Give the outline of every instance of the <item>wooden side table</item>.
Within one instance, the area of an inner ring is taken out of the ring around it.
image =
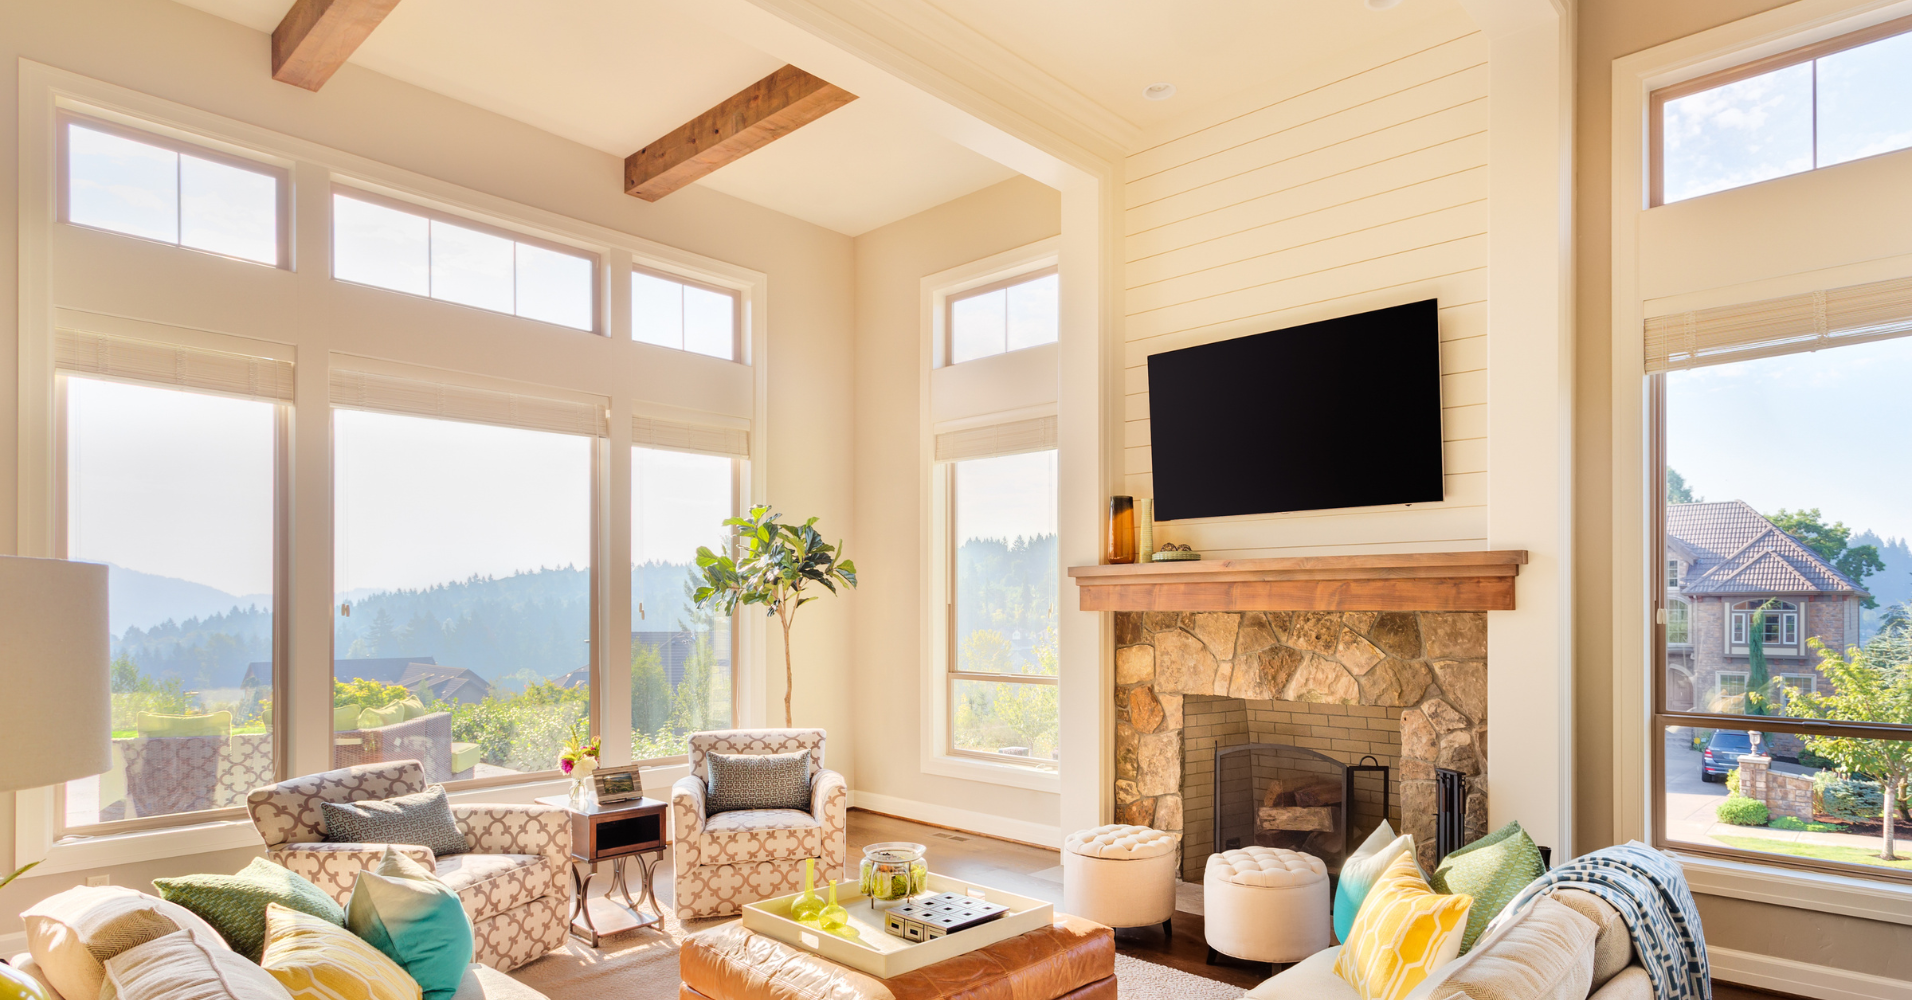
[[[668,803],[646,798],[599,805],[585,812],[572,807],[564,795],[539,798],[539,803],[568,809],[571,819],[574,898],[569,917],[569,932],[597,948],[603,936],[656,925],[664,919],[653,889],[653,875],[665,852]],[[600,899],[591,899],[587,890],[601,860],[613,863],[610,883]],[[638,863],[643,886],[641,901],[637,904],[630,892],[624,865],[630,857]],[[642,904],[652,910],[651,916],[640,911]]]

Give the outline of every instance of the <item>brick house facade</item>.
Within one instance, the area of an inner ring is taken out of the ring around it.
[[[1667,705],[1672,710],[1741,713],[1750,671],[1747,628],[1760,628],[1770,678],[1810,685],[1822,694],[1832,691],[1816,668],[1819,658],[1808,642],[1815,638],[1836,651],[1860,643],[1860,601],[1868,592],[1797,539],[1778,528],[1743,501],[1668,505],[1666,546],[1667,650]]]

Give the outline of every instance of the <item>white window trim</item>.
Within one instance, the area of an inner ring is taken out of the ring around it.
[[[920,770],[927,774],[1053,793],[1061,792],[1060,768],[1047,770],[956,755],[948,752],[948,626],[946,609],[950,563],[947,469],[934,461],[934,432],[970,425],[1047,415],[1057,410],[1052,404],[967,417],[935,428],[933,413],[933,373],[945,355],[945,301],[953,294],[1058,264],[1060,240],[1056,236],[921,278],[920,425],[922,592],[924,599],[921,624],[922,646],[920,673]],[[978,359],[970,364],[1024,356],[1038,362],[1057,364],[1057,344]],[[1069,583],[1063,563],[1060,580]]]
[[[1646,115],[1651,91],[1668,84],[1839,35],[1911,12],[1911,0],[1860,3],[1849,0],[1802,0],[1614,60],[1612,73],[1611,190],[1612,510],[1614,747],[1613,841],[1650,840],[1651,797],[1658,786],[1650,772],[1649,735],[1654,697],[1649,660],[1654,615],[1641,611],[1659,605],[1647,559],[1654,546],[1647,509],[1654,485],[1647,460],[1651,427],[1644,355],[1643,299],[1638,280],[1639,215],[1646,209]],[[1682,856],[1682,867],[1695,891],[1911,924],[1912,885],[1846,878],[1797,869],[1777,869]],[[1868,261],[1820,278],[1828,286],[1891,277],[1890,268],[1910,275],[1911,257],[1895,261]],[[1693,307],[1715,304],[1722,291],[1745,300],[1799,290],[1790,286],[1799,276],[1696,295]]]
[[[630,549],[630,518],[608,514],[630,502],[631,421],[636,395],[650,405],[688,409],[726,408],[725,417],[750,424],[749,469],[764,469],[767,371],[750,360],[766,355],[768,278],[764,273],[569,217],[22,58],[19,67],[19,352],[18,553],[52,557],[55,548],[54,329],[70,310],[56,310],[53,293],[58,188],[58,116],[67,109],[289,168],[294,186],[293,280],[330,282],[330,259],[300,234],[314,229],[313,198],[338,182],[500,228],[599,254],[595,316],[611,343],[570,336],[578,331],[495,312],[474,327],[527,332],[529,347],[513,356],[560,353],[569,366],[594,366],[596,387],[610,396],[598,555],[609,566],[609,554]],[[736,290],[741,296],[745,377],[732,365],[707,357],[683,379],[647,374],[663,349],[631,342],[628,282],[608,280],[637,263]],[[16,792],[14,865],[44,861],[34,874],[200,853],[239,835],[219,823],[57,843],[55,788]],[[354,348],[348,343],[331,344],[279,325],[226,331],[233,336],[281,343],[304,363],[296,375],[296,414],[293,505],[330,511],[330,461],[325,445],[325,399],[328,367],[307,352]],[[743,725],[760,725],[765,719],[766,624],[761,616],[749,616],[740,631],[740,666],[749,678],[736,688],[736,711]],[[328,683],[308,672],[289,679],[290,716],[309,706],[311,719],[290,719],[295,740],[284,763],[290,774],[325,770],[324,745],[299,739],[302,725],[320,732],[326,699],[304,697]],[[472,357],[435,347],[450,337],[428,333],[419,341],[392,345],[389,359],[403,364],[470,366],[471,375],[523,381],[529,373],[514,361]],[[628,752],[628,677],[624,670],[602,669],[598,718],[612,764],[624,763]],[[288,592],[295,621],[308,616],[299,594],[331,589],[331,558],[298,560]],[[602,615],[596,627],[604,664],[623,664],[628,659],[627,616]],[[329,662],[327,628],[296,632],[320,638],[294,641],[293,662]],[[615,607],[632,603],[628,574],[604,572],[603,603]],[[326,543],[331,528],[299,522],[291,531],[296,552]],[[753,476],[744,494],[747,504],[765,501],[764,476]],[[419,299],[421,309],[474,312],[455,303]],[[534,342],[543,330],[574,345]]]

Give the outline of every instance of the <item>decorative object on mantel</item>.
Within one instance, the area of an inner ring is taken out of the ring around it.
[[[1195,561],[1201,559],[1201,554],[1193,550],[1187,545],[1183,543],[1178,545],[1171,543],[1166,543],[1151,556],[1153,562],[1176,562]]]
[[[793,689],[791,651],[791,627],[798,608],[820,595],[799,596],[810,583],[817,583],[836,595],[839,585],[858,587],[854,562],[841,558],[842,543],[828,546],[814,526],[819,518],[809,518],[801,525],[783,524],[768,505],[751,507],[748,518],[724,518],[722,525],[733,528],[739,558],[715,554],[704,546],[698,548],[696,560],[702,585],[692,594],[697,607],[731,615],[741,603],[765,605],[769,617],[778,617],[782,626],[786,669],[785,726],[792,728],[791,702]]]
[[[1153,515],[1154,501],[1152,497],[1137,498],[1137,519],[1139,523],[1139,541],[1136,547],[1136,562],[1150,562],[1154,552],[1153,523]]]
[[[1069,574],[1079,587],[1081,611],[1467,611],[1514,610],[1514,580],[1528,556],[1524,549],[1468,552],[1214,560],[1070,567]]]
[[[1111,564],[1130,564],[1135,562],[1136,544],[1134,509],[1134,498],[1130,496],[1111,496],[1109,506],[1109,520],[1106,549],[1106,563]]]

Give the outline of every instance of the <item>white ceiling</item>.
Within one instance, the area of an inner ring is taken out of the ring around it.
[[[355,64],[623,157],[776,69],[783,61],[737,40],[716,25],[684,14],[692,0],[404,0],[350,59]],[[1363,49],[1368,41],[1457,8],[1457,0],[1405,0],[1389,11],[1373,12],[1356,0],[891,0],[936,10],[996,43],[1138,127],[1149,128],[1336,54]],[[853,236],[1013,176],[1013,171],[941,137],[875,101],[856,101],[699,181],[711,189]],[[177,0],[268,33],[278,24],[292,0]],[[1179,88],[1171,100],[1147,102],[1140,91],[1159,81]]]
[[[932,5],[1143,129],[1287,74],[1290,68],[1363,47],[1367,42],[1458,7],[1458,0],[1405,0],[1388,11],[1371,11],[1359,0],[928,0]],[[1154,102],[1142,97],[1144,87],[1157,82],[1172,82],[1178,90],[1172,99]]]
[[[782,61],[677,13],[669,0],[404,0],[356,52],[351,63],[624,157],[779,67]],[[1013,176],[1013,171],[858,100],[697,182],[718,191],[853,236]],[[277,25],[292,0],[178,0],[185,4],[268,33]]]

